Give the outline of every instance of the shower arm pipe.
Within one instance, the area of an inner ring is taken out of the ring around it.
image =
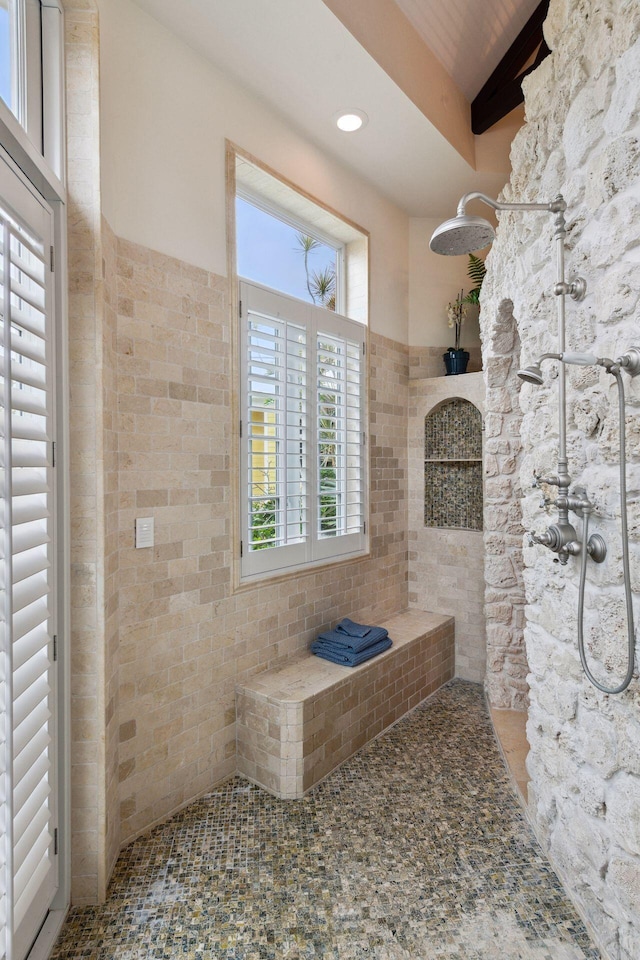
[[[496,200],[479,191],[473,191],[466,194],[460,199],[457,212],[460,217],[465,215],[466,205],[473,200],[481,201],[496,211],[520,210],[543,211],[554,213],[554,237],[556,245],[556,280],[554,291],[557,297],[557,329],[558,351],[562,355],[565,351],[566,340],[565,301],[567,293],[575,300],[583,299],[586,291],[586,284],[579,278],[569,285],[566,281],[565,272],[565,254],[564,243],[566,235],[566,220],[564,216],[567,206],[563,196],[559,194],[551,201],[539,203],[505,202]],[[569,520],[568,510],[563,504],[563,500],[568,497],[571,478],[568,472],[568,461],[566,447],[566,372],[564,364],[560,364],[558,383],[558,453],[557,484],[561,498],[559,509],[559,524],[566,524]]]
[[[556,284],[555,291],[560,293],[557,298],[557,329],[558,351],[561,355],[565,352],[566,340],[565,306],[566,292],[564,242],[566,231],[566,223],[564,215],[564,209],[558,209],[554,220],[555,230],[554,236],[556,244]],[[558,461],[557,472],[559,493],[567,497],[571,480],[568,470],[568,462],[566,444],[566,371],[565,364],[561,362],[559,371],[558,386],[558,427],[559,431],[558,446]],[[563,506],[559,506],[559,522],[567,523],[569,519],[568,510]]]
[[[464,195],[459,201],[457,211],[457,216],[464,216],[467,203],[475,199],[480,200],[493,209],[497,211],[520,210],[544,211],[551,212],[564,212],[566,209],[566,203],[560,195],[552,201],[541,203],[511,202],[504,202],[498,201],[481,192],[473,191]]]

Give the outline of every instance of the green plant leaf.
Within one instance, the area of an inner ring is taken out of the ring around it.
[[[468,254],[468,264],[467,273],[469,278],[475,285],[473,289],[465,296],[463,302],[475,304],[479,303],[479,299],[480,293],[486,272],[486,267],[484,261],[473,254]]]
[[[484,262],[481,258],[477,257],[473,254],[468,255],[469,260],[467,274],[476,287],[481,287],[486,273],[486,267]]]

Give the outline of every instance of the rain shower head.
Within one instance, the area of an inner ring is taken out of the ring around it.
[[[497,201],[480,192],[474,191],[464,195],[459,202],[456,217],[446,221],[435,230],[430,241],[430,248],[435,254],[450,255],[464,255],[484,248],[495,240],[495,229],[485,218],[466,215],[466,203],[478,199],[496,211],[507,210],[542,210],[561,214],[567,207],[563,198],[559,196],[555,200],[545,203],[514,203]]]
[[[541,385],[543,382],[543,378],[540,366],[540,361],[517,371],[517,375],[524,381],[537,385]]]
[[[459,214],[459,215],[442,223],[434,232],[430,241],[430,249],[437,254],[454,256],[470,253],[484,248],[495,239],[495,231],[491,224],[482,217]]]

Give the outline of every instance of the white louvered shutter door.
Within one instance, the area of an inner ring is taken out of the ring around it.
[[[1,689],[3,766],[0,772],[2,796],[2,948],[0,955],[8,960],[24,960],[47,914],[58,881],[55,857],[54,692],[53,639],[55,608],[54,574],[53,407],[53,360],[50,259],[51,213],[0,159],[0,403],[1,564],[2,652]]]

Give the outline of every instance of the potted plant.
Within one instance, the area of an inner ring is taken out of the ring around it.
[[[455,301],[448,304],[447,309],[448,325],[455,330],[455,346],[450,348],[443,354],[446,370],[446,375],[456,375],[465,373],[469,358],[469,352],[460,348],[461,329],[467,310],[467,305],[464,299],[464,293],[462,289]]]
[[[460,348],[461,327],[470,309],[479,304],[479,298],[486,271],[484,261],[470,253],[467,272],[470,279],[475,285],[465,296],[462,289],[454,302],[447,305],[448,326],[455,329],[455,346],[449,348],[443,356],[447,375],[465,374],[469,358],[469,352]]]

